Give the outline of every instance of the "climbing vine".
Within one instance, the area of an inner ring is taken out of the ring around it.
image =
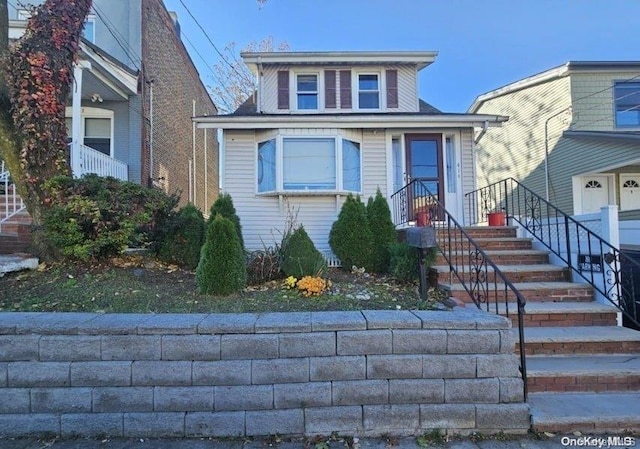
[[[41,5],[31,10],[32,15],[23,37],[10,47],[4,65],[4,75],[10,101],[13,126],[17,137],[14,149],[3,148],[3,157],[7,163],[36,225],[42,224],[43,207],[47,202],[43,188],[43,182],[55,176],[69,173],[65,109],[73,80],[73,65],[79,51],[79,41],[86,17],[91,7],[91,0],[47,0]]]

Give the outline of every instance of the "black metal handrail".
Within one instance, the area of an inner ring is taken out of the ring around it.
[[[449,267],[450,277],[454,274],[478,308],[491,312],[493,307],[496,314],[501,313],[500,304],[504,302],[504,311],[509,318],[511,301],[516,301],[517,306],[520,364],[520,370],[523,381],[525,402],[528,395],[524,332],[524,318],[526,299],[459,223],[445,208],[436,195],[432,194],[421,180],[413,180],[391,196],[395,225],[411,224],[419,226],[435,226],[440,232],[436,232],[436,242]]]
[[[634,271],[640,274],[640,263],[626,255],[617,248],[584,225],[555,206],[513,178],[508,178],[466,194],[470,225],[485,222],[488,213],[498,210],[503,210],[509,218],[518,223],[565,264],[576,274],[583,279],[622,313],[629,323],[640,330],[640,298],[634,282]]]

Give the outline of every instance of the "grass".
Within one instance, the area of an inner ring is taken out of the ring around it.
[[[420,300],[415,285],[397,283],[388,277],[363,274],[353,274],[337,269],[330,270],[328,276],[333,282],[333,290],[318,297],[305,298],[293,290],[285,290],[281,280],[247,288],[243,291],[227,297],[200,295],[197,290],[194,273],[182,270],[177,267],[164,265],[147,258],[133,257],[115,259],[110,264],[101,266],[67,265],[41,266],[37,271],[8,274],[0,279],[0,311],[148,313],[198,313],[347,310],[382,309],[432,309],[436,303],[436,298],[425,301]]]

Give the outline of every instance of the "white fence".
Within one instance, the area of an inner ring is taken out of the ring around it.
[[[80,177],[83,175],[92,173],[101,176],[110,176],[124,181],[128,181],[128,168],[126,164],[85,145],[79,145],[79,173],[74,173],[75,176]]]
[[[6,169],[4,161],[0,161],[0,233],[2,229],[2,224],[18,213],[25,209],[25,205],[21,198],[17,194],[15,187],[11,180],[9,171]]]

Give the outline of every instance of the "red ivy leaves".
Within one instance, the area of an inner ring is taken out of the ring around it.
[[[67,169],[66,131],[65,122],[65,106],[72,82],[73,64],[79,49],[79,40],[82,32],[84,21],[91,7],[91,0],[47,0],[39,7],[34,9],[25,34],[13,48],[9,57],[8,74],[14,121],[21,134],[23,145],[20,157],[29,184],[39,184],[43,178],[56,173],[65,173]]]

